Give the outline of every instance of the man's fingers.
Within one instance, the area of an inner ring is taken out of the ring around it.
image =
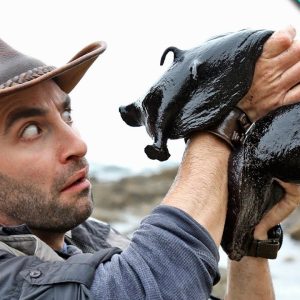
[[[300,99],[300,84],[298,84],[288,91],[283,100],[282,104],[285,105],[291,104],[298,103]]]
[[[297,206],[295,202],[285,198],[278,203],[267,213],[265,215],[260,222],[255,228],[256,234],[262,232],[266,232],[271,228],[280,223],[288,216],[289,216]]]
[[[276,67],[276,69],[280,69],[283,71],[287,70],[300,60],[300,41],[296,40],[298,41],[293,41],[291,46],[286,50],[284,51],[275,58],[274,59],[274,67]]]
[[[295,86],[300,83],[300,60],[299,62],[293,65],[293,66],[283,73],[280,79],[280,85],[287,91],[294,87]]]
[[[280,180],[276,179],[285,190],[285,194],[283,198],[267,212],[259,223],[255,228],[254,235],[255,238],[259,239],[263,236],[265,236],[266,232],[271,228],[280,223],[287,217],[291,214],[299,204],[300,198],[300,185],[292,183],[287,183]]]
[[[287,28],[274,32],[273,34],[266,42],[263,49],[262,57],[267,59],[272,58],[277,56],[290,47],[294,38],[295,38],[296,32],[295,28],[291,26],[288,26]]]
[[[294,202],[300,203],[298,202],[300,199],[300,185],[298,184],[293,183],[285,182],[281,180],[276,178],[275,180],[284,188],[286,195],[287,196],[288,196],[294,200],[296,201]]]

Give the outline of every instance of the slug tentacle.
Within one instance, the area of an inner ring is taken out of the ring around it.
[[[184,51],[181,50],[173,46],[171,46],[166,49],[162,55],[160,62],[161,67],[164,63],[166,57],[169,52],[173,52],[174,56],[174,61],[175,61],[181,56]]]

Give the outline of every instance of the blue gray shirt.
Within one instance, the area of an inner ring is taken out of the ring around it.
[[[129,247],[120,254],[114,255],[110,261],[102,264],[97,268],[91,291],[95,298],[108,300],[127,299],[133,300],[144,299],[154,300],[158,299],[203,300],[208,299],[214,282],[219,280],[218,266],[219,256],[217,247],[206,229],[184,212],[176,208],[162,205],[154,209],[152,213],[142,221],[140,227],[134,234]]]

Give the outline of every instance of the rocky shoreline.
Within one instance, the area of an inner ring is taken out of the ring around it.
[[[172,167],[174,168],[165,169],[153,174],[149,175],[130,176],[117,181],[110,181],[108,182],[93,180],[93,193],[95,205],[93,216],[94,217],[110,223],[123,222],[121,221],[128,219],[124,216],[127,214],[142,218],[151,212],[154,207],[159,204],[164,196],[167,192],[176,176],[177,171],[177,167]],[[300,240],[300,207],[284,222],[283,227],[286,234],[290,234],[293,239]]]
[[[95,207],[93,217],[97,218],[110,223],[116,223],[125,222],[127,218],[126,215],[136,216],[136,218],[142,218],[150,213],[155,206],[159,204],[171,185],[176,175],[177,168],[170,168],[151,175],[141,175],[124,178],[118,181],[103,182],[99,181],[93,181],[93,192]],[[123,231],[121,229],[122,233],[128,233]]]

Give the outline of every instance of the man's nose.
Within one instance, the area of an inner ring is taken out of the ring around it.
[[[60,159],[61,163],[67,163],[68,161],[84,157],[86,155],[87,151],[87,145],[82,139],[77,129],[74,128],[66,124],[60,137],[60,147],[59,151]]]

